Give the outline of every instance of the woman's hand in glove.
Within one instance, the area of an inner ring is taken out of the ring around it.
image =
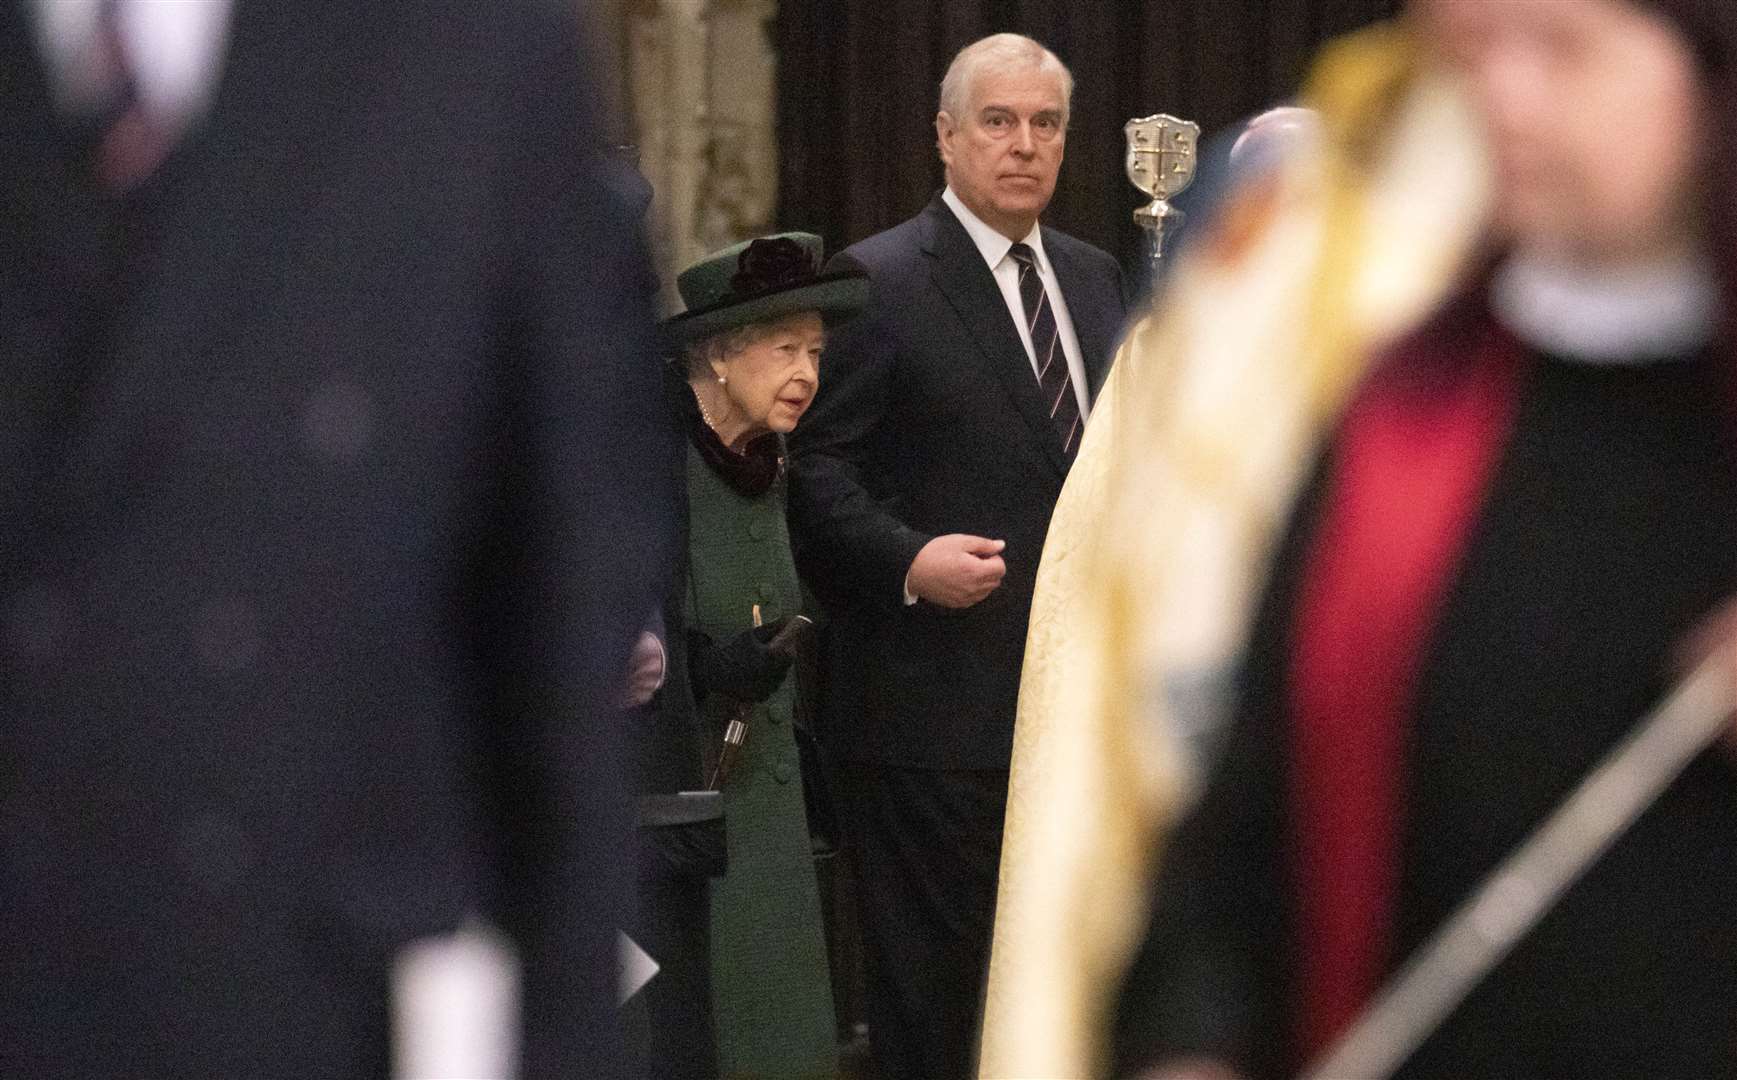
[[[708,695],[719,694],[744,702],[762,702],[772,695],[782,683],[792,663],[791,656],[772,653],[767,647],[787,620],[779,620],[760,627],[746,630],[720,644],[698,631],[690,631],[690,674],[696,701],[703,701]]]

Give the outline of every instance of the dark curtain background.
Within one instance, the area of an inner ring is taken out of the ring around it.
[[[1123,124],[1130,118],[1164,111],[1201,124],[1204,138],[1297,92],[1314,50],[1325,40],[1396,12],[1400,0],[783,0],[773,32],[779,57],[780,226],[820,232],[831,251],[902,221],[924,206],[943,183],[932,128],[941,76],[958,48],[999,30],[1026,33],[1047,45],[1071,68],[1076,80],[1067,150],[1058,189],[1045,221],[1135,264],[1142,244],[1130,214],[1143,200],[1125,178]]]

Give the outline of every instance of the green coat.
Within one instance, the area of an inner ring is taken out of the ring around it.
[[[807,826],[798,751],[792,730],[794,686],[789,680],[748,718],[746,742],[724,789],[729,869],[713,886],[711,927],[714,999],[721,1071],[725,1077],[783,1078],[835,1076],[838,1068],[836,1028],[818,889]],[[690,508],[689,625],[721,643],[750,627],[755,603],[767,623],[801,612],[801,598],[787,532],[783,481],[761,497],[747,498],[726,485],[690,446],[688,473]],[[711,731],[722,731],[728,703],[713,698],[702,705]]]

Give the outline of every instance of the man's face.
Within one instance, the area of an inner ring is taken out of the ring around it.
[[[1497,211],[1502,225],[1519,241],[1592,258],[1619,258],[1662,246],[1682,230],[1689,211],[1699,152],[1701,106],[1692,56],[1665,20],[1622,0],[1418,0],[1417,6],[1433,50],[1461,75],[1488,132],[1496,168]]]
[[[969,209],[997,231],[1017,241],[1027,236],[1053,195],[1065,145],[1064,104],[1061,80],[1057,74],[1027,70],[1009,73],[983,72],[975,78],[965,116],[955,117],[943,110],[936,119],[940,151],[950,186]]]

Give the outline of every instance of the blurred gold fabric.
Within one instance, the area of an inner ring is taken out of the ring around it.
[[[1470,257],[1487,209],[1486,166],[1470,116],[1444,76],[1426,66],[1404,26],[1394,23],[1341,40],[1323,52],[1303,100],[1323,116],[1319,140],[1233,191],[1211,228],[1173,268],[1156,308],[1131,329],[1098,402],[1053,518],[1034,600],[1017,723],[980,1063],[981,1077],[1084,1077],[1104,1072],[1107,1025],[1121,971],[1144,929],[1149,884],[1165,829],[1186,806],[1198,781],[1188,759],[1195,733],[1226,722],[1233,674],[1271,549],[1322,436],[1378,345],[1413,324],[1444,296]]]

